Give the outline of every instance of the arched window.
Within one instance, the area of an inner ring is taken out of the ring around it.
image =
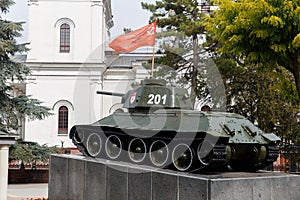
[[[60,52],[67,53],[71,52],[70,51],[70,25],[66,23],[65,23],[60,26]]]
[[[59,106],[58,115],[58,134],[67,134],[68,132],[68,108],[65,106],[61,106],[60,108]]]

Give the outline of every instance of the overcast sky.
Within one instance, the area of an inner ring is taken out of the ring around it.
[[[112,39],[113,38],[123,33],[123,28],[129,28],[136,29],[147,24],[151,13],[141,8],[141,2],[153,3],[156,0],[111,0],[114,24],[114,26],[111,30]],[[10,8],[10,12],[7,14],[6,18],[15,21],[20,21],[27,22],[28,13],[27,0],[15,0],[15,5]],[[23,37],[17,41],[21,42],[31,42],[27,40],[27,25],[25,22],[24,27]]]

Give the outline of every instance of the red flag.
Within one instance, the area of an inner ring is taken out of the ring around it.
[[[155,44],[156,30],[156,21],[154,21],[154,22],[138,29],[133,31],[126,34],[121,35],[114,39],[108,46],[115,50],[115,53],[129,52],[133,51],[138,48],[144,46],[152,46]]]

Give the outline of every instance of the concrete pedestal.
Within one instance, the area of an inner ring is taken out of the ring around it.
[[[175,172],[168,170],[158,170],[144,166],[140,166],[102,160],[94,160],[79,156],[69,155],[52,155],[50,161],[50,166],[48,195],[49,199],[54,200],[72,199],[81,200],[183,200],[260,200],[298,200],[300,197],[300,176],[282,173],[270,172],[245,173],[243,172],[225,172],[206,174],[194,174]]]

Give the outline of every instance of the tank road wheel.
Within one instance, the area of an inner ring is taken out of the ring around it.
[[[204,141],[200,143],[197,150],[197,155],[200,162],[203,166],[208,166],[211,162],[213,158],[213,145],[208,141]]]
[[[269,156],[269,152],[265,146],[252,146],[247,148],[248,151],[244,150],[247,154],[237,154],[240,152],[235,151],[235,155],[236,153],[241,159],[237,159],[230,161],[229,166],[235,171],[247,171],[254,172],[259,170],[268,165],[273,163],[277,158],[277,157],[268,161]]]
[[[145,143],[142,139],[136,138],[129,143],[128,152],[130,160],[136,163],[142,162],[144,159],[146,155],[146,145]]]
[[[81,144],[84,140],[84,130],[80,129],[78,130],[76,130],[74,134],[73,139],[77,144]]]
[[[105,144],[105,150],[108,157],[112,159],[115,159],[119,157],[121,153],[122,148],[122,144],[120,139],[119,137],[115,135],[112,135],[108,137]]]
[[[95,157],[100,153],[102,145],[100,136],[98,134],[94,133],[93,133],[89,135],[87,139],[87,149],[86,147],[87,152],[91,157]]]
[[[150,147],[150,159],[152,164],[158,167],[160,167],[164,165],[167,161],[168,160],[169,150],[165,142],[159,140],[154,142],[153,142],[151,146]]]
[[[84,129],[78,129],[78,128],[74,126],[70,131],[70,138],[71,138],[73,143],[81,153],[85,156],[89,156],[86,149],[84,143],[85,145],[85,140],[84,133],[85,135]]]
[[[173,149],[172,156],[172,161],[175,168],[180,171],[189,171],[192,165],[193,159],[193,153],[190,147],[187,145],[183,143],[180,144],[179,144]]]

